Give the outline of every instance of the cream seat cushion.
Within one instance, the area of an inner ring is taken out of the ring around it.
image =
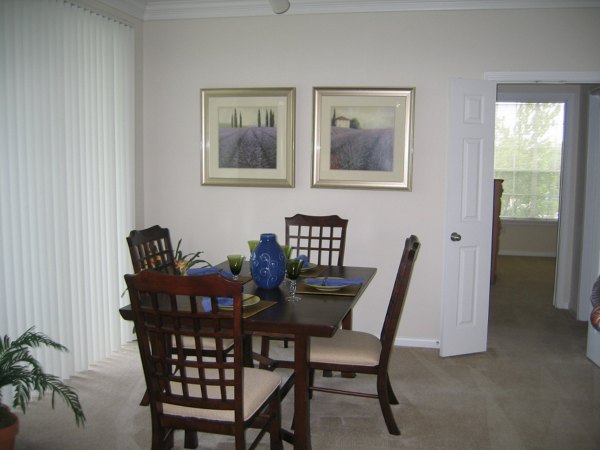
[[[250,368],[244,368],[244,397],[243,402],[244,408],[243,415],[245,420],[251,417],[261,406],[270,395],[277,389],[281,382],[281,378],[278,374],[266,370]],[[233,422],[235,419],[233,410],[219,410],[195,408],[163,403],[163,412],[169,415],[173,415],[203,419]],[[207,386],[208,392],[210,397],[220,399],[219,387],[213,386]],[[200,386],[196,385],[189,385],[190,395],[200,397]],[[181,394],[181,385],[178,383],[171,383],[172,393]],[[227,388],[228,398],[233,398],[233,386]],[[228,376],[232,377],[232,372],[228,371]]]
[[[374,366],[378,365],[381,351],[381,344],[379,339],[371,334],[358,331],[339,329],[333,337],[329,338],[311,338],[310,347],[310,362],[316,362],[352,365]]]
[[[210,351],[216,349],[215,340],[212,338],[201,338],[203,349]],[[195,341],[193,337],[189,336],[183,336],[183,346],[186,348],[195,348]],[[223,347],[226,349],[232,346],[234,342],[233,339],[223,339]],[[176,344],[175,338],[173,335],[172,341],[172,345],[175,346]]]

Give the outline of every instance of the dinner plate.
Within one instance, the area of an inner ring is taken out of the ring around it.
[[[256,304],[260,301],[260,297],[250,294],[243,294],[243,298],[242,307],[245,308],[252,306]],[[228,310],[232,310],[234,306],[219,306],[219,309]]]
[[[305,284],[313,288],[323,292],[335,292],[340,290],[353,284],[351,283],[343,284],[339,284],[332,286],[323,285],[318,282],[312,283],[305,282]],[[313,280],[343,280],[343,278],[335,277],[318,277]]]
[[[313,269],[318,266],[314,263],[310,263],[310,261],[307,266],[303,266],[301,269],[301,272],[304,272]]]

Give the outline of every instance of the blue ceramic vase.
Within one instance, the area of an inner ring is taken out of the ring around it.
[[[285,256],[280,246],[277,241],[276,235],[272,233],[265,233],[260,235],[260,241],[254,250],[250,259],[250,271],[256,285],[265,289],[272,289],[278,287],[281,283],[285,275]]]

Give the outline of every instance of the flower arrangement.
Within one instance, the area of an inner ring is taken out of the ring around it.
[[[189,253],[183,256],[183,252],[180,248],[182,240],[181,238],[178,242],[177,247],[175,253],[175,269],[178,275],[185,275],[189,269],[198,264],[202,263],[205,264],[201,267],[211,267],[212,265],[207,261],[198,257],[204,252],[200,251],[193,253]]]

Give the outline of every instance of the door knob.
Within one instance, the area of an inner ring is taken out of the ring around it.
[[[456,242],[461,240],[462,238],[463,237],[459,234],[455,232],[453,232],[450,237],[451,241],[452,241]]]

